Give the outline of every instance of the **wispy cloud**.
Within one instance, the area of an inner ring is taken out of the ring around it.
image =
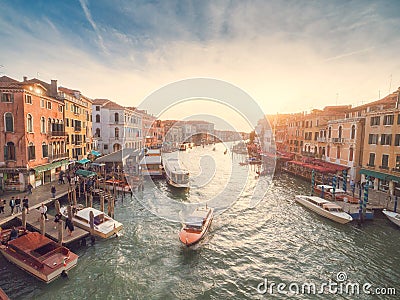
[[[101,36],[100,31],[98,28],[91,15],[91,13],[88,7],[88,5],[87,0],[79,0],[80,3],[86,17],[88,21],[91,25],[97,36],[99,45],[105,54],[109,54],[109,52],[104,43],[102,35]]]
[[[371,47],[364,49],[350,52],[348,53],[343,54],[328,58],[325,61],[327,62],[340,59],[345,58],[356,55],[365,53],[370,51],[374,49],[376,47]]]

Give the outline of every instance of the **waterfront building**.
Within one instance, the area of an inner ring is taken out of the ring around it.
[[[73,90],[63,87],[59,87],[58,96],[64,103],[64,116],[65,132],[67,137],[66,144],[66,153],[63,155],[71,160],[79,160],[87,156],[92,149],[92,100],[81,94],[81,92],[77,90]]]
[[[3,75],[0,79],[0,113],[3,119],[0,123],[0,130],[1,134],[0,143],[4,147],[0,147],[0,184],[2,189],[24,191],[28,184],[38,186],[56,179],[58,174],[69,163],[64,158],[66,138],[63,117],[64,105],[62,100],[58,99],[57,81],[52,79],[50,84],[37,79],[27,80],[26,76],[21,82]]]
[[[400,103],[400,87],[397,91],[380,100],[358,107],[352,114],[361,114],[365,116],[365,137],[363,143],[363,151],[362,166],[360,171],[363,183],[368,175],[373,185],[373,189],[387,194],[400,196]]]
[[[95,99],[93,102],[92,114],[93,118],[92,124],[94,136],[98,148],[95,149],[104,154],[108,154],[120,150],[124,148],[137,149],[143,148],[142,127],[142,117],[139,112],[132,108],[124,107],[108,99]]]

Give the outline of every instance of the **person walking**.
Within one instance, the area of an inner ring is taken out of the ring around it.
[[[53,184],[51,187],[52,198],[55,198],[56,190],[55,186]]]
[[[24,196],[23,200],[22,201],[23,207],[26,208],[27,214],[29,214],[29,198],[28,200],[27,196]]]
[[[21,204],[21,200],[19,196],[17,196],[15,200],[15,209],[16,213],[18,212],[22,212]]]
[[[69,233],[69,236],[72,236],[72,232],[74,231],[74,227],[73,223],[70,218],[67,217],[66,220],[65,225],[65,229],[68,229]]]
[[[39,213],[40,211],[41,215],[45,217],[45,220],[48,220],[47,215],[47,206],[42,203],[40,208],[39,209]]]
[[[32,194],[32,191],[33,187],[31,183],[29,183],[27,187],[28,194]]]
[[[12,215],[14,214],[15,202],[14,196],[12,196],[9,202],[9,205],[11,209],[11,215]]]
[[[2,199],[0,199],[0,213],[3,213],[4,215],[5,211],[4,209],[5,209],[6,200]]]

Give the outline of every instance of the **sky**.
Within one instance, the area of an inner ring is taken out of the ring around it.
[[[358,105],[377,100],[400,87],[400,1],[303,1],[299,0],[261,1],[134,1],[126,0],[34,1],[0,0],[0,76],[5,75],[21,80],[23,76],[35,77],[48,82],[56,78],[60,86],[77,89],[90,98],[107,98],[127,106],[136,106],[156,90],[175,82],[191,78],[211,78],[228,82],[246,92],[260,107],[265,114],[270,114],[305,111],[330,105]],[[173,112],[163,115],[173,118]]]

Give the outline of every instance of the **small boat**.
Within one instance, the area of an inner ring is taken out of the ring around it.
[[[174,187],[179,188],[189,188],[189,171],[181,166],[178,159],[174,158],[170,158],[165,161],[165,165],[164,165],[166,180],[168,184]]]
[[[121,230],[123,226],[120,222],[116,221],[110,217],[99,210],[95,209],[96,208],[86,207],[88,208],[78,209],[73,216],[72,220],[74,225],[83,229],[90,232],[90,212],[92,211],[94,215],[94,235],[98,236],[102,238],[108,238],[117,233]],[[68,217],[67,207],[62,207],[60,210],[61,214],[65,217]]]
[[[0,229],[0,243],[3,244],[7,244],[7,242],[11,240],[11,233],[12,229]],[[22,235],[27,233],[26,229],[21,226],[20,227],[16,227],[15,226],[17,238],[18,237]]]
[[[353,219],[348,213],[344,212],[342,208],[338,205],[334,203],[319,197],[313,196],[297,195],[295,199],[296,201],[306,207],[322,216],[332,220],[341,224],[345,224],[353,220]]]
[[[182,243],[188,247],[197,243],[202,239],[208,230],[211,224],[213,217],[213,208],[205,207],[198,207],[185,221],[181,230],[179,234],[179,238]]]
[[[10,241],[5,245],[0,245],[0,251],[7,260],[15,264],[20,268],[41,280],[48,283],[57,278],[76,266],[78,258],[78,256],[65,247],[40,234],[40,233],[27,231],[26,233],[15,239]]]
[[[386,215],[387,218],[395,224],[400,227],[400,214],[396,212],[386,210],[385,208],[382,212]]]
[[[132,192],[131,191],[130,185],[125,182],[120,180],[113,179],[115,180],[111,179],[105,181],[107,190],[113,191],[114,187],[116,191],[128,192]]]

